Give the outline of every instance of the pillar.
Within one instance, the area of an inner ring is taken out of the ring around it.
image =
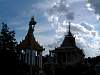
[[[27,51],[25,51],[25,63],[27,63]]]
[[[30,63],[32,66],[32,50],[30,50]]]
[[[42,70],[42,52],[40,52],[39,55],[39,66]]]
[[[37,63],[38,67],[42,69],[42,52],[40,51],[41,52],[37,52]]]
[[[34,49],[32,52],[32,64],[35,65],[36,65],[36,53]]]

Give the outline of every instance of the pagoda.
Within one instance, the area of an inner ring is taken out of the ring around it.
[[[84,58],[84,54],[82,50],[76,46],[75,37],[73,37],[73,36],[70,29],[70,21],[69,24],[69,28],[67,36],[66,34],[63,41],[61,45],[60,46],[60,47],[55,48],[55,50],[50,51],[50,54],[54,56],[55,60],[55,62],[54,60],[55,64],[62,64],[67,65],[71,64],[69,65],[80,63],[82,63],[82,61]]]
[[[34,17],[32,17],[29,23],[29,27],[27,35],[26,34],[24,41],[23,39],[17,47],[20,51],[21,55],[20,53],[20,59],[24,61],[22,62],[24,62],[29,65],[34,65],[35,66],[36,65],[41,68],[42,68],[42,53],[44,49],[41,45],[40,47],[40,45],[36,40],[33,33],[34,32],[34,28],[36,24],[36,20],[35,22]]]

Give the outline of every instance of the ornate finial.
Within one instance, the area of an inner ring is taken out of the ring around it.
[[[31,21],[30,20],[29,25],[34,25],[35,27],[36,21],[34,20],[34,16],[32,16]]]
[[[32,33],[34,30],[34,29],[36,22],[34,19],[34,17],[33,15],[29,23],[29,29]]]

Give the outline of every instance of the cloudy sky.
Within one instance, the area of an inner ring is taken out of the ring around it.
[[[85,53],[86,57],[91,56],[95,56],[100,55],[100,17],[100,1],[98,0],[0,0],[0,23],[3,21],[7,23],[10,28],[11,29],[15,30],[16,34],[16,38],[18,42],[22,40],[25,36],[27,32],[28,28],[28,23],[31,17],[31,16],[35,16],[35,20],[37,21],[37,25],[36,25],[34,34],[36,38],[36,40],[38,40],[41,45],[43,45],[46,49],[44,53],[44,54],[48,53],[49,49],[57,47],[61,44],[64,38],[64,35],[67,34],[68,28],[68,24],[67,24],[70,20],[71,24],[71,31],[74,37],[75,35],[76,39],[76,43],[79,48],[83,49],[84,53]]]

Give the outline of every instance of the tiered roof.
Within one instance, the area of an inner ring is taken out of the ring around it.
[[[65,37],[61,45],[61,47],[67,47],[76,46],[75,39],[72,34],[70,30],[70,21],[69,24],[69,30],[67,35],[65,35]]]
[[[34,32],[34,28],[36,23],[34,20],[34,17],[32,17],[29,23],[29,27],[28,32],[24,40],[23,39],[21,43],[20,41],[20,45],[19,43],[18,48],[22,50],[27,49],[32,49],[38,51],[43,51],[44,50],[42,46],[39,46],[41,45],[37,42],[39,41],[36,41],[36,40],[33,33]]]

